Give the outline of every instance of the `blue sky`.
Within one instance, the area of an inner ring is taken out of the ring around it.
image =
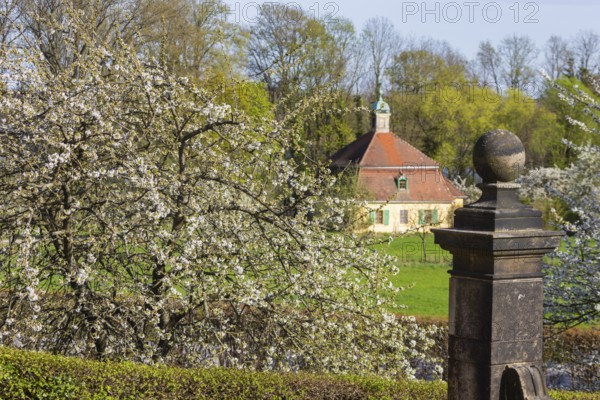
[[[312,14],[326,19],[340,16],[350,19],[359,31],[367,19],[377,16],[384,16],[390,19],[404,37],[417,37],[426,36],[436,39],[445,40],[470,59],[475,57],[480,40],[490,39],[496,45],[502,38],[513,33],[525,34],[531,37],[541,49],[549,36],[556,34],[567,39],[581,30],[590,29],[600,33],[600,0],[579,0],[569,1],[563,0],[529,1],[503,0],[489,1],[485,0],[429,1],[353,0],[296,0],[292,1],[278,1],[291,7],[300,6]],[[250,23],[256,15],[256,5],[264,1],[226,0],[231,8],[232,17]]]

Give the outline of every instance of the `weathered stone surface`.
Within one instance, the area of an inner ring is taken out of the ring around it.
[[[486,133],[479,138],[475,145],[473,155],[473,161],[476,171],[486,183],[514,181],[523,169],[525,164],[525,150],[523,145],[519,138],[511,132],[503,130],[495,130]]]
[[[525,393],[532,398],[547,399],[543,376],[534,372],[541,371],[543,347],[542,334],[543,308],[543,286],[541,270],[541,259],[558,245],[562,233],[542,230],[541,212],[519,203],[516,192],[519,186],[513,183],[502,183],[516,178],[525,161],[521,143],[515,135],[505,131],[492,131],[482,136],[475,146],[474,161],[478,173],[483,177],[482,196],[477,202],[456,211],[454,229],[434,229],[435,242],[453,254],[450,287],[449,327],[449,375],[448,398],[454,400],[499,400],[504,371],[511,371],[505,378],[504,394]]]
[[[506,367],[501,379],[500,398],[502,400],[551,400],[547,393],[545,385],[542,370],[534,366],[520,365],[518,366]]]
[[[487,275],[493,275],[495,279],[507,279],[511,277],[530,277],[541,276],[541,260],[542,256],[552,251],[558,244],[562,233],[550,231],[532,230],[493,232],[469,230],[446,229],[442,230],[434,230],[436,242],[443,248],[451,252],[453,256],[453,268],[452,273],[456,275],[473,273]]]
[[[538,368],[542,367],[543,342],[542,338],[543,284],[541,277],[541,256],[552,250],[561,234],[555,232],[531,231],[524,233],[462,231],[458,230],[436,231],[436,241],[452,252],[454,257],[450,283],[449,348],[449,399],[473,400],[485,399],[496,400],[500,398],[500,385],[502,374],[506,367],[524,364]]]

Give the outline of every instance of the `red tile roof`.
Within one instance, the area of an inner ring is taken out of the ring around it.
[[[346,166],[351,163],[360,167],[379,166],[391,167],[402,166],[438,166],[437,162],[430,158],[408,143],[393,133],[383,132],[375,133],[371,132],[361,136],[356,140],[339,151],[332,157],[332,161],[335,166],[342,167]]]
[[[381,201],[415,202],[451,202],[456,198],[465,196],[441,173],[438,163],[393,133],[381,132],[371,132],[361,136],[355,141],[337,152],[332,158],[332,164],[340,169],[351,164],[359,167],[358,178],[358,183],[374,197],[372,200]],[[397,189],[397,179],[400,175],[406,177],[408,182],[408,189]]]
[[[365,189],[375,198],[371,200],[380,201],[409,202],[451,202],[457,197],[461,197],[462,194],[458,195],[454,194],[459,191],[444,177],[439,169],[418,169],[409,171],[405,171],[385,169],[360,169],[358,176],[358,182],[359,186]],[[398,189],[396,179],[402,173],[407,179],[407,189]]]

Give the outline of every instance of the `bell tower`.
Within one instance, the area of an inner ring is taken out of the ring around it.
[[[373,103],[371,111],[371,132],[390,132],[390,121],[391,115],[390,106],[383,99],[382,93],[380,87],[378,90],[378,100]]]

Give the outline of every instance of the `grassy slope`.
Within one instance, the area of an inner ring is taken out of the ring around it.
[[[449,281],[448,268],[443,266],[437,265],[426,264],[424,265],[410,265],[401,267],[399,274],[392,278],[392,282],[397,286],[407,288],[396,297],[396,303],[400,305],[405,305],[406,307],[397,311],[401,314],[423,317],[430,317],[438,319],[446,319],[448,314],[448,289]]]
[[[374,246],[375,249],[397,258],[400,271],[396,276],[392,277],[392,281],[395,285],[406,289],[397,296],[396,303],[398,307],[394,311],[406,315],[414,315],[426,319],[430,318],[446,320],[448,313],[449,271],[451,267],[452,256],[435,244],[433,234],[426,234],[427,259],[423,262],[422,245],[422,239],[417,235],[400,236],[391,241]],[[584,329],[598,329],[598,324],[584,324],[578,327]],[[560,247],[564,248],[565,244],[561,241]]]
[[[450,267],[451,257],[448,252],[442,250],[434,243],[433,234],[427,234],[425,243],[427,251],[427,258],[425,262],[422,252],[422,242],[420,237],[416,235],[398,237],[391,242],[375,246],[376,249],[397,258],[400,271],[396,276],[392,277],[392,281],[396,286],[406,288],[396,297],[396,304],[407,307],[394,310],[402,314],[445,319],[448,314],[448,292],[449,278],[448,271]]]

